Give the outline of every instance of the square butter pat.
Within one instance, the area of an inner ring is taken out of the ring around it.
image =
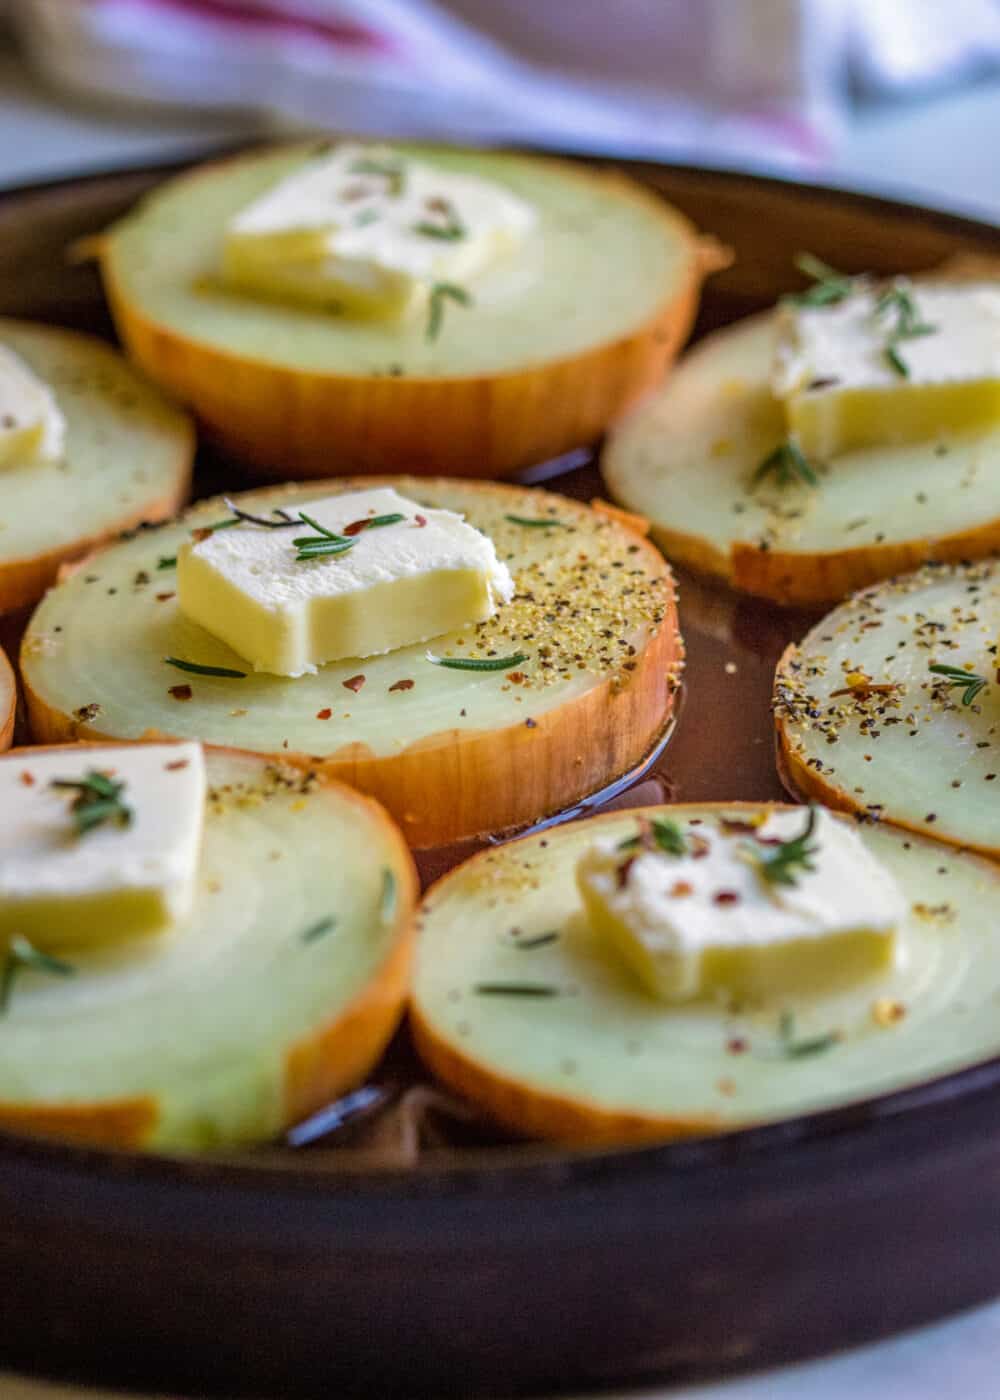
[[[808,458],[825,459],[864,446],[933,440],[937,436],[1000,421],[1000,284],[913,284],[901,282],[896,285],[912,300],[916,324],[933,328],[927,333],[892,341],[907,372],[904,376],[885,354],[893,331],[900,323],[899,303],[889,301],[881,312],[876,308],[881,289],[862,286],[839,304],[823,307],[781,307],[771,388],[784,407],[787,428]]]
[[[0,931],[0,945],[19,934],[43,951],[90,947],[163,930],[187,916],[193,902],[200,852],[206,785],[202,748],[195,743],[66,748],[20,752],[0,759]],[[79,781],[95,770],[124,784],[119,800],[133,813],[129,825],[107,822],[80,833],[72,812],[73,791],[51,787],[54,781]]]
[[[537,222],[533,208],[504,186],[477,176],[443,170],[386,148],[347,144],[280,181],[232,219],[224,235],[222,279],[234,288],[257,295],[376,317],[396,318],[420,301],[434,282],[462,283],[516,247]]]
[[[256,670],[292,677],[312,672],[331,660],[382,654],[486,619],[513,595],[513,583],[491,540],[451,511],[426,508],[389,488],[373,488],[306,502],[299,508],[331,533],[354,542],[345,552],[302,561],[293,540],[317,535],[308,524],[281,530],[249,525],[220,530],[182,546],[178,554],[178,600],[183,613],[228,644]]]
[[[65,433],[65,422],[49,386],[35,375],[19,356],[0,343],[0,470],[43,461],[57,460],[62,456]]]
[[[641,844],[622,847],[621,838],[599,840],[582,855],[577,868],[578,884],[592,928],[621,954],[651,992],[665,1001],[677,1002],[723,993],[740,997],[822,988],[839,981],[871,974],[894,961],[896,932],[908,906],[890,873],[878,862],[851,827],[818,808],[811,840],[813,871],[794,866],[794,885],[769,884],[761,877],[755,859],[776,852],[768,840],[797,838],[809,820],[807,808],[772,813],[755,831],[738,830],[708,818],[695,827],[679,819],[686,854],[675,856]]]

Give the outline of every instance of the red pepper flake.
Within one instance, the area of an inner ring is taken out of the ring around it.
[[[344,687],[356,693],[362,688],[366,680],[365,674],[359,674],[346,680],[342,683]]]
[[[710,852],[710,844],[707,839],[699,835],[691,835],[689,842],[689,853],[693,859],[701,859],[707,857]]]
[[[166,601],[172,599],[176,594],[172,592],[164,592],[156,594],[155,597],[156,601]]]
[[[720,828],[726,835],[754,835],[758,829],[760,823],[756,823],[737,818],[722,817],[719,821]]]
[[[509,673],[507,678],[509,682],[519,685],[523,684],[527,678],[526,673],[519,671],[514,671]]]
[[[165,765],[166,771],[176,771],[184,769],[189,766],[189,759],[181,759],[170,762]]]
[[[26,770],[20,774],[20,781],[24,786],[29,787],[35,785],[36,780],[32,773]]]
[[[316,715],[316,719],[325,721],[330,719],[332,715],[332,710],[328,707],[318,711]]]
[[[414,518],[416,528],[425,528],[428,522],[426,517],[421,514],[416,514]]]
[[[744,1054],[749,1048],[749,1043],[744,1037],[736,1036],[729,1039],[726,1046],[727,1052],[731,1054]]]
[[[211,537],[214,532],[211,528],[203,527],[192,530],[192,539],[194,543],[199,543]]]
[[[693,887],[688,881],[682,880],[677,880],[670,888],[669,892],[672,897],[684,897],[693,894]]]
[[[740,902],[740,896],[737,891],[727,890],[719,890],[713,897],[713,903],[718,906],[731,906]]]
[[[189,701],[193,694],[191,686],[187,684],[179,684],[168,688],[168,693],[175,699],[179,701]]]
[[[716,1082],[717,1091],[721,1094],[727,1097],[735,1096],[736,1088],[735,1082],[729,1078],[722,1078]]]
[[[410,679],[400,679],[388,687],[389,693],[400,691],[407,691],[413,688],[415,684],[414,680]]]
[[[343,528],[341,533],[345,536],[355,536],[361,533],[370,523],[370,518],[364,518],[353,521]]]

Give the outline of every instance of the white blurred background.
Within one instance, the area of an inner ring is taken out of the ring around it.
[[[481,141],[504,140],[805,174],[840,184],[908,193],[972,212],[1000,214],[1000,0],[0,0],[0,144],[0,184],[184,151],[266,129],[305,125],[398,135],[413,133]]]

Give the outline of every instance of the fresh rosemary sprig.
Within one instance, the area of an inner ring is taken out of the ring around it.
[[[766,854],[759,848],[754,851],[754,862],[760,876],[766,883],[774,885],[794,886],[802,872],[811,872],[816,869],[811,859],[818,853],[818,847],[810,841],[817,819],[817,807],[810,806],[805,828],[799,835],[777,845],[770,854]]]
[[[386,181],[388,193],[397,197],[402,194],[405,186],[405,171],[404,167],[390,160],[380,160],[369,157],[363,157],[353,162],[350,168],[351,174],[378,176]]]
[[[49,785],[56,790],[72,791],[75,795],[70,809],[78,835],[82,835],[109,822],[122,827],[130,826],[134,818],[134,811],[121,799],[126,785],[123,781],[116,781],[107,775],[96,770],[90,770],[83,779],[65,780],[55,779]]]
[[[833,305],[846,299],[853,289],[854,279],[838,271],[808,252],[800,252],[794,259],[795,267],[805,275],[814,279],[813,285],[801,292],[789,294],[783,298],[784,302],[801,306],[818,307]]]
[[[524,517],[513,514],[506,514],[504,518],[511,523],[527,528],[570,528],[566,522],[554,517]]]
[[[296,561],[299,562],[321,557],[341,554],[352,548],[357,542],[356,537],[350,538],[336,533],[328,529],[304,512],[300,512],[299,522],[307,525],[316,531],[317,535],[296,537],[292,542],[297,551]]]
[[[307,944],[317,941],[336,928],[337,920],[334,916],[329,916],[319,920],[305,929],[300,936],[302,942]]]
[[[646,828],[650,844],[664,853],[680,857],[687,853],[687,844],[685,836],[678,824],[670,819],[662,817],[654,817]],[[621,841],[618,846],[618,850],[634,850],[646,843],[646,831]]]
[[[201,664],[174,657],[169,656],[163,658],[164,662],[180,670],[193,674],[213,677],[228,678],[245,678],[248,673],[235,669]]]
[[[840,1035],[835,1031],[799,1040],[795,1037],[796,1026],[794,1013],[787,1010],[782,1013],[779,1022],[780,1053],[786,1058],[795,1059],[804,1058],[827,1051],[840,1041]]]
[[[467,307],[472,305],[472,297],[466,289],[454,283],[436,282],[431,286],[425,338],[430,342],[436,341],[442,327],[446,300],[451,298],[458,306]]]
[[[16,977],[25,969],[56,976],[66,977],[74,975],[77,970],[71,964],[36,949],[27,939],[20,935],[14,935],[10,941],[0,975],[0,1016],[8,1010]]]
[[[783,488],[797,482],[813,487],[818,486],[818,477],[799,447],[792,439],[786,439],[767,456],[757,467],[752,478],[752,488],[756,486],[772,474],[778,487]]]
[[[485,982],[475,984],[474,990],[477,995],[506,995],[541,998],[554,997],[560,994],[560,989],[552,984],[523,982]]]
[[[895,315],[895,325],[890,328],[884,350],[885,357],[891,368],[904,379],[909,377],[909,366],[898,350],[899,342],[932,334],[938,328],[919,319],[919,313],[911,293],[903,284],[896,282],[881,292],[875,304],[875,316]]]
[[[478,658],[440,657],[428,651],[425,655],[427,660],[442,668],[483,672],[500,671],[509,669],[527,660],[527,654],[520,652],[504,657]]]
[[[988,683],[986,678],[962,668],[939,663],[929,664],[929,671],[943,678],[943,684],[949,687],[956,687],[964,689],[961,700],[963,707],[969,707]]]

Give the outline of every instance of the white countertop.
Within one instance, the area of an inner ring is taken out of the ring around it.
[[[995,1400],[1000,1393],[1000,1302],[932,1327],[823,1361],[711,1385],[603,1396],[603,1400],[845,1400],[950,1400]],[[1000,221],[1000,81],[939,99],[870,112],[850,131],[837,160],[823,176],[825,182],[896,195]],[[111,113],[83,106],[68,107],[41,89],[0,52],[0,187],[198,151],[260,130],[257,122],[120,109]],[[69,1389],[0,1372],[0,1397],[10,1400],[111,1400],[110,1393]]]

